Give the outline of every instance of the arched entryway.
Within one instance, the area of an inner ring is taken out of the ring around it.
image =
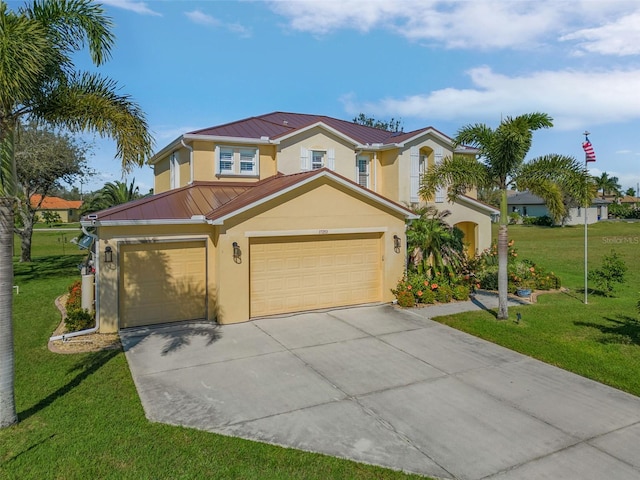
[[[478,224],[474,222],[460,222],[454,225],[454,226],[460,229],[464,234],[463,241],[465,245],[467,254],[470,257],[474,257],[478,252],[476,251],[477,247]]]

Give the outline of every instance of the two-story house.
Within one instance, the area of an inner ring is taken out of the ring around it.
[[[265,315],[392,300],[391,290],[405,272],[405,220],[413,216],[409,208],[425,202],[418,197],[421,175],[428,166],[452,154],[452,139],[430,127],[410,132],[390,132],[324,116],[277,112],[183,134],[158,152],[150,161],[155,173],[154,196],[87,216],[84,224],[95,226],[98,240],[97,309],[102,332],[132,326],[200,318],[216,319],[221,323],[234,323]],[[454,203],[447,202],[445,190],[439,190],[432,202],[440,209],[450,210],[449,222],[463,230],[470,253],[490,246],[490,216],[498,211],[470,196],[462,196]],[[456,153],[475,155],[475,150],[462,147]]]

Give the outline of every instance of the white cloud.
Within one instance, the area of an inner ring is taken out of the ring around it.
[[[537,111],[545,112],[553,116],[555,127],[561,130],[581,129],[590,126],[636,120],[640,119],[640,97],[637,93],[637,87],[640,83],[640,70],[595,72],[591,71],[541,71],[519,76],[511,76],[495,73],[491,68],[484,66],[467,71],[473,86],[467,89],[447,88],[426,93],[399,98],[388,98],[375,102],[357,102],[351,95],[342,99],[346,109],[351,115],[363,111],[379,116],[410,117],[421,119],[465,120],[473,117],[487,122],[497,120],[503,115],[516,115]]]
[[[192,22],[203,25],[216,27],[220,26],[222,22],[214,17],[210,15],[206,14],[199,10],[193,10],[195,11],[185,12],[185,14]]]
[[[582,29],[572,33],[559,37],[561,41],[577,40],[578,42],[576,54],[592,53],[621,56],[636,55],[640,54],[640,9],[630,14],[619,18],[598,27]]]
[[[251,36],[251,30],[248,28],[238,23],[226,23],[214,17],[199,10],[194,10],[189,12],[185,12],[185,15],[194,23],[210,27],[219,28],[223,28],[243,38],[247,38]]]
[[[284,0],[269,2],[270,8],[276,13],[288,19],[289,29],[323,35],[342,29],[350,29],[365,32],[383,28],[411,40],[442,45],[449,48],[490,49],[531,49],[560,39],[564,41],[581,40],[580,49],[619,55],[621,44],[627,52],[640,47],[637,35],[638,14],[628,15],[629,8],[637,3],[614,0],[606,2],[582,1],[562,2],[555,0],[522,1],[504,0],[479,0],[467,1],[445,0],[407,0],[399,1],[377,0]]]
[[[161,13],[155,11],[148,7],[146,2],[137,1],[133,0],[101,0],[102,4],[135,12],[136,13],[144,15],[162,16]]]

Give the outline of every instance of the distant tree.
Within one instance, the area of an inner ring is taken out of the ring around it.
[[[125,182],[118,181],[106,183],[103,187],[94,194],[90,200],[83,204],[82,213],[85,214],[102,210],[140,198],[139,188],[135,183],[134,178],[129,185]]]
[[[636,196],[636,192],[634,188],[630,187],[625,191],[625,195],[634,197]]]
[[[609,177],[608,172],[603,172],[599,177],[595,176],[594,179],[598,190],[602,192],[603,199],[607,194],[612,194],[616,196],[620,195],[621,186],[620,186],[618,177]]]
[[[353,119],[353,123],[371,127],[378,129],[394,132],[399,132],[403,131],[402,121],[396,119],[392,117],[389,121],[383,121],[377,120],[373,117],[369,117],[363,113],[361,113]]]
[[[501,207],[500,206],[501,193],[499,188],[492,186],[487,187],[482,187],[478,188],[478,200],[488,204],[497,208]]]
[[[51,211],[47,210],[42,213],[42,217],[44,222],[50,227],[54,224],[59,223],[60,223],[62,219],[61,218],[58,212]]]
[[[86,143],[63,133],[55,131],[48,124],[39,125],[34,122],[24,125],[19,125],[15,141],[15,152],[17,179],[17,206],[16,211],[20,220],[14,223],[14,231],[21,239],[21,251],[20,262],[31,262],[31,245],[33,229],[37,214],[45,198],[51,195],[52,190],[61,188],[61,182],[71,183],[77,178],[83,175],[86,164],[86,157],[89,147]],[[32,203],[33,195],[38,195],[38,203]]]

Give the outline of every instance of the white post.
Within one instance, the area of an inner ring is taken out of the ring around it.
[[[588,209],[588,205],[586,205],[584,215],[584,305],[588,304],[588,232],[588,225],[587,221]],[[586,151],[585,153],[585,174],[589,175],[588,174],[588,159]],[[584,134],[585,136],[585,140],[588,138],[589,132],[585,130]]]

